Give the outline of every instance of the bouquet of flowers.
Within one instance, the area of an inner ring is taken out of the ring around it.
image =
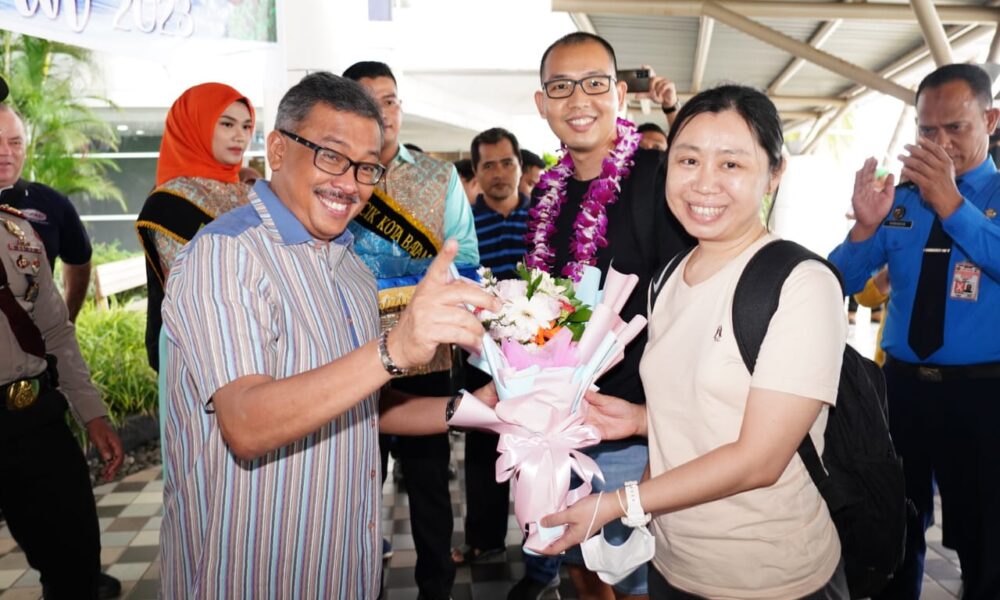
[[[483,352],[470,358],[470,363],[493,376],[500,402],[493,409],[466,392],[450,423],[456,426],[483,429],[500,433],[496,481],[510,481],[515,501],[515,515],[526,537],[525,548],[530,551],[541,550],[562,533],[561,528],[545,529],[537,523],[542,516],[564,509],[591,492],[591,480],[602,475],[595,462],[579,450],[600,442],[598,430],[585,423],[587,405],[582,398],[596,379],[623,359],[625,346],[641,332],[647,321],[639,315],[626,324],[618,315],[638,281],[638,277],[609,270],[603,291],[598,289],[601,271],[586,265],[579,282],[550,276],[546,271],[518,266],[519,279],[497,281],[488,270],[480,270],[480,286],[504,301],[499,313],[479,312],[487,331],[483,339]],[[584,484],[570,490],[570,477],[574,471]]]

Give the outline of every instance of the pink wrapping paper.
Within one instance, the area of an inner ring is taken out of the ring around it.
[[[538,552],[551,543],[540,538],[537,522],[542,516],[563,510],[591,492],[593,477],[603,478],[596,463],[579,449],[597,444],[601,438],[595,427],[584,424],[583,411],[567,415],[565,410],[538,399],[535,395],[504,400],[493,410],[466,391],[450,423],[455,426],[489,430],[501,435],[497,450],[501,454],[496,466],[497,482],[510,481],[515,503],[515,515],[522,530],[526,535],[525,548]],[[569,490],[571,472],[575,472],[584,484]],[[549,389],[543,391],[558,396],[558,391]]]
[[[500,401],[495,408],[489,407],[470,394],[465,394],[450,422],[454,426],[492,431],[500,435],[496,476],[498,482],[510,481],[515,503],[515,516],[526,537],[524,548],[539,552],[551,543],[553,532],[547,532],[544,540],[538,522],[543,516],[563,510],[591,492],[593,477],[604,479],[597,464],[580,450],[600,443],[599,430],[585,423],[587,405],[581,398],[599,377],[623,358],[625,347],[645,328],[646,320],[639,315],[627,324],[617,315],[639,280],[636,276],[617,273],[612,268],[606,277],[603,299],[594,309],[580,342],[571,343],[569,330],[564,329],[544,347],[533,352],[515,343],[503,342],[503,352],[495,351],[492,370]],[[574,472],[584,484],[570,490],[570,478]],[[487,334],[483,344],[496,344]]]

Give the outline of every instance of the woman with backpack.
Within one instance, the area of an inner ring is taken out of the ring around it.
[[[819,261],[804,261],[793,269],[781,289],[779,305],[770,321],[751,376],[733,334],[733,297],[736,285],[752,256],[776,238],[767,231],[760,213],[765,199],[776,191],[783,170],[781,121],[773,104],[761,92],[742,86],[726,85],[697,94],[680,111],[669,135],[666,193],[669,208],[699,244],[678,262],[671,278],[654,284],[655,302],[649,313],[649,339],[640,369],[648,404],[636,405],[591,392],[588,418],[607,440],[645,434],[649,439],[649,479],[637,486],[627,484],[615,493],[594,494],[543,520],[545,526],[567,525],[564,534],[548,550],[553,553],[585,540],[607,523],[624,516],[637,525],[651,512],[655,548],[648,587],[652,599],[730,598],[793,599],[847,599],[849,595],[837,531],[824,500],[795,451],[808,433],[821,456],[829,407],[836,403],[847,326],[837,277]],[[618,548],[593,548],[596,562],[605,562]]]

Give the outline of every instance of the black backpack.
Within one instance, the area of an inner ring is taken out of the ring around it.
[[[811,438],[807,434],[797,451],[827,504],[841,541],[843,557],[851,598],[871,597],[885,586],[903,559],[907,509],[901,460],[897,457],[888,430],[885,381],[880,367],[845,343],[836,408],[831,408],[825,433],[825,448],[821,462]],[[777,309],[782,285],[795,266],[805,260],[816,260],[827,266],[840,279],[839,271],[829,262],[794,242],[779,240],[767,244],[748,263],[737,284],[733,305],[734,336],[747,369],[752,372],[771,318]],[[651,311],[659,291],[689,249],[674,257],[652,281],[649,297]]]

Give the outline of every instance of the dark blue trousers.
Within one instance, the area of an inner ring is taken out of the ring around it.
[[[926,547],[924,532],[933,521],[933,486],[936,479],[942,502],[943,545],[958,551],[965,589],[963,600],[995,600],[1000,598],[1000,378],[958,379],[935,382],[920,380],[894,367],[890,360],[885,369],[888,392],[890,428],[897,451],[903,459],[907,494],[918,510],[908,519],[907,553],[902,566],[877,600],[919,600]]]

